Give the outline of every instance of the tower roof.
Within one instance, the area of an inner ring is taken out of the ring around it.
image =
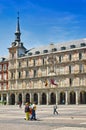
[[[19,17],[19,13],[18,11],[17,23],[17,25],[15,35],[15,41],[21,42],[20,41],[20,37],[21,33],[20,30]]]

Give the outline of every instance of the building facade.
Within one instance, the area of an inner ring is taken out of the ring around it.
[[[4,92],[8,90],[8,60],[6,58],[2,57],[0,59],[0,101],[4,103],[7,99],[8,100],[7,98],[7,94],[8,93]]]
[[[2,100],[3,95],[5,94],[5,99],[8,105],[9,104],[13,104],[11,105],[18,104],[20,101],[23,105],[26,102],[35,102],[40,105],[41,104],[49,105],[50,104],[86,104],[86,39],[82,39],[64,43],[60,43],[56,44],[52,43],[46,46],[35,48],[30,49],[28,50],[26,49],[21,41],[20,37],[21,35],[19,22],[19,18],[18,16],[17,24],[17,28],[15,34],[15,38],[14,42],[12,42],[10,47],[8,49],[9,53],[8,64],[9,62],[8,71],[8,85],[7,89],[3,90],[0,89],[0,95]]]

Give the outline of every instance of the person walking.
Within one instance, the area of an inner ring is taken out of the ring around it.
[[[29,120],[29,104],[27,102],[25,105],[25,120]]]
[[[58,116],[57,105],[54,105],[53,108],[53,113],[55,116],[55,112]]]
[[[36,104],[35,102],[32,106],[32,111],[31,120],[37,120],[36,117]]]

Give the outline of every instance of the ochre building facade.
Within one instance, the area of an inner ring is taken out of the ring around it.
[[[64,43],[58,43],[56,44],[52,43],[48,45],[40,47],[30,49],[26,49],[21,41],[20,36],[21,36],[19,23],[19,19],[18,17],[17,24],[17,28],[15,34],[15,38],[14,42],[12,42],[10,47],[8,48],[9,54],[9,56],[7,60],[8,62],[8,71],[7,88],[6,86],[1,89],[0,90],[0,97],[1,101],[6,100],[7,104],[11,104],[14,105],[19,103],[20,101],[23,105],[26,102],[35,102],[39,105],[60,104],[68,105],[66,104],[86,104],[86,39],[82,39],[68,42]]]

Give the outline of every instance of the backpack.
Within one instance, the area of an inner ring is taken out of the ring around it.
[[[30,111],[29,106],[26,106],[25,108],[25,112],[29,112]]]

